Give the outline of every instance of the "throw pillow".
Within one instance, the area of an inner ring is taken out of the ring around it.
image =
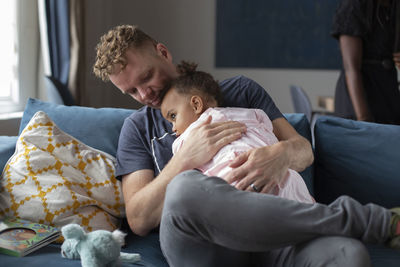
[[[32,118],[21,134],[17,141],[15,153],[6,164],[0,182],[0,217],[7,216],[20,218],[60,227],[69,223],[77,223],[83,226],[87,232],[100,229],[113,230],[119,226],[120,218],[124,217],[124,206],[120,183],[115,177],[115,158],[108,154],[90,147],[62,131],[54,123],[44,112],[39,111]]]
[[[121,128],[126,117],[132,114],[136,110],[117,108],[96,108],[80,106],[66,106],[42,101],[38,99],[30,99],[27,102],[20,125],[19,133],[21,133],[36,112],[40,111],[44,111],[60,129],[76,138],[87,145],[105,152],[113,156],[116,155],[118,140]]]

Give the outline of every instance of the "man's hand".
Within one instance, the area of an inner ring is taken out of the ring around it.
[[[400,52],[397,52],[393,54],[393,59],[396,66],[400,71]]]
[[[230,167],[234,168],[225,178],[228,183],[237,182],[236,187],[241,190],[251,191],[255,190],[249,185],[254,184],[262,193],[268,193],[285,178],[288,171],[289,165],[288,158],[282,143],[278,143],[271,146],[253,149],[238,156],[230,165]]]
[[[233,121],[213,123],[210,123],[212,118],[210,115],[206,121],[192,131],[190,138],[187,139],[180,150],[173,156],[179,159],[180,164],[182,164],[181,169],[187,170],[201,166],[213,158],[213,157],[221,148],[235,140],[239,139],[246,130],[245,124]]]
[[[311,144],[303,137],[298,134],[294,128],[290,125],[286,119],[279,118],[272,121],[275,134],[280,142],[273,145],[251,150],[238,156],[230,166],[234,169],[224,177],[229,184],[237,180],[236,188],[243,190],[254,191],[254,189],[249,185],[254,184],[256,188],[265,193],[271,192],[271,190],[285,178],[289,168],[301,172],[313,162],[313,154]]]

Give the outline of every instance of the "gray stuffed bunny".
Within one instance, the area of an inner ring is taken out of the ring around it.
[[[111,232],[104,230],[98,230],[86,234],[81,226],[77,224],[70,224],[63,227],[61,230],[65,240],[61,247],[61,251],[62,257],[70,259],[81,259],[81,263],[83,267],[105,267],[120,266],[121,261],[134,263],[135,262],[140,261],[140,255],[135,253],[125,253],[121,252],[121,247],[124,243],[125,234],[118,230]]]

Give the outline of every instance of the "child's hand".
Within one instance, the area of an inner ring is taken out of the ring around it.
[[[185,141],[181,149],[173,157],[178,157],[183,170],[186,170],[196,168],[204,164],[213,158],[214,155],[224,146],[240,138],[247,128],[241,123],[233,121],[211,123],[211,115],[206,121],[196,128],[192,130],[191,135]]]

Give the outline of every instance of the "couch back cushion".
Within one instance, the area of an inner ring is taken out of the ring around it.
[[[86,144],[90,146],[115,156],[117,148],[119,135],[124,119],[134,112],[135,110],[115,108],[95,108],[76,106],[67,106],[45,102],[35,99],[29,99],[25,108],[21,122],[19,133],[23,130],[37,111],[44,111],[60,129]]]
[[[372,202],[389,208],[400,204],[400,126],[379,124],[356,121],[332,117],[322,117],[317,120],[315,127],[315,151],[316,155],[315,168],[315,189],[317,201],[328,203],[341,195],[348,195],[364,203]]]
[[[130,115],[135,110],[115,108],[93,108],[77,106],[67,106],[45,102],[35,99],[29,99],[26,106],[23,116],[21,120],[20,133],[25,127],[33,116],[38,111],[44,111],[54,122],[62,130],[86,144],[92,147],[108,153],[115,156],[117,148],[119,135],[124,119]],[[287,119],[299,133],[311,142],[311,137],[310,126],[308,121],[304,114],[299,114],[292,113],[288,114],[284,114]],[[313,177],[312,166],[300,173],[305,181],[310,193],[313,194]]]

